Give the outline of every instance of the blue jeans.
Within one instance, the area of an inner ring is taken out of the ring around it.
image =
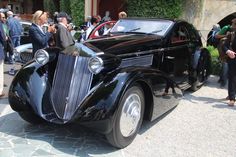
[[[12,37],[12,41],[14,45],[14,47],[16,47],[20,45],[20,36],[18,37]]]
[[[223,86],[227,83],[228,79],[228,63],[226,62],[222,62],[222,66],[220,74],[220,81],[222,86]]]

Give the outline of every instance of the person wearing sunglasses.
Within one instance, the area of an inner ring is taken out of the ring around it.
[[[55,26],[53,25],[49,25],[46,31],[43,28],[44,24],[47,24],[47,16],[46,12],[41,11],[43,10],[37,10],[33,15],[31,28],[30,26],[29,30],[29,34],[33,47],[33,57],[37,50],[42,49],[48,47],[48,42],[52,36],[55,31]]]

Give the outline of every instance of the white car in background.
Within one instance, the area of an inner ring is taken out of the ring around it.
[[[32,59],[33,58],[32,47],[33,49],[32,43],[27,43],[29,44],[24,44],[19,46],[15,48],[14,49],[14,53],[15,61],[25,63]]]
[[[15,61],[25,63],[29,61],[33,58],[32,48],[32,42],[31,44],[29,34],[28,32],[31,25],[31,22],[27,21],[20,21],[21,24],[23,29],[21,37],[21,45],[19,46],[14,49],[14,53]],[[74,37],[74,35],[78,32],[80,32],[76,26],[72,23],[70,23],[71,31],[72,36]],[[45,30],[49,26],[46,24],[43,26]]]

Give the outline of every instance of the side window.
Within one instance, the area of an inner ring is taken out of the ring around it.
[[[189,40],[189,34],[186,28],[187,27],[182,26],[178,26],[180,27],[177,27],[174,31],[171,36],[171,43],[179,43],[184,42]]]

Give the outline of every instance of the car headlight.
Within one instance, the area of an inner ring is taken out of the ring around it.
[[[88,67],[90,71],[91,72],[95,74],[98,74],[103,68],[103,60],[101,58],[97,57],[94,57],[90,58],[88,65]]]
[[[48,63],[49,59],[49,55],[48,52],[42,49],[38,50],[37,50],[34,57],[35,57],[35,61],[39,64],[44,65],[47,63]]]

